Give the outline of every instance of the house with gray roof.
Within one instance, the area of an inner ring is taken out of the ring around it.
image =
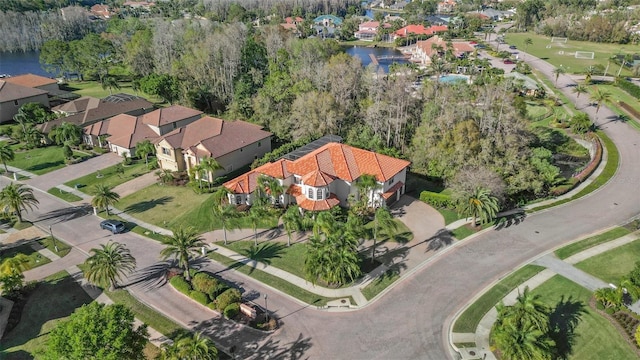
[[[13,116],[18,113],[20,107],[25,104],[30,103],[39,103],[49,108],[48,92],[45,90],[25,86],[12,83],[4,80],[0,80],[0,123],[12,120]]]

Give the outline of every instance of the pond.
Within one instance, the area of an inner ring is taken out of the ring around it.
[[[357,46],[345,47],[345,52],[350,55],[360,59],[364,67],[368,66],[372,62],[371,55],[375,56],[378,60],[379,66],[383,69],[385,73],[388,73],[390,65],[394,63],[405,64],[409,63],[409,62],[400,51],[391,48],[369,47]]]
[[[23,74],[29,73],[42,76],[50,77],[53,74],[48,74],[41,66],[39,62],[39,52],[35,51],[28,52],[17,52],[13,53],[5,52],[0,52],[0,75],[4,74],[13,76]]]

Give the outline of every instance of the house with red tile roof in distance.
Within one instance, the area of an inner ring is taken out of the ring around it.
[[[91,14],[92,14],[97,17],[104,19],[108,19],[111,17],[112,13],[110,10],[108,5],[102,4],[94,4],[90,9]]]
[[[303,23],[304,19],[300,17],[287,17],[286,19],[285,17],[285,22],[280,24],[280,26],[287,30],[293,31],[297,31],[297,27],[298,25]]]
[[[447,13],[453,13],[458,3],[454,0],[443,0],[437,4],[437,12],[438,14]]]
[[[174,130],[185,126],[201,118],[203,112],[178,105],[174,105],[165,108],[161,108],[142,115],[136,116],[125,114],[120,114],[105,120],[83,127],[83,141],[92,146],[108,146],[109,150],[122,156],[126,154],[132,157],[135,153],[135,146],[140,142],[146,140],[154,141],[160,137]]]
[[[12,120],[13,116],[18,113],[20,107],[25,104],[34,102],[39,103],[48,108],[49,104],[48,91],[40,89],[16,84],[6,81],[11,78],[5,78],[0,81],[0,123]]]
[[[336,206],[349,207],[348,199],[352,196],[359,197],[357,182],[365,175],[373,175],[377,183],[376,188],[368,194],[368,202],[370,206],[377,207],[396,202],[405,191],[406,172],[410,162],[335,142],[330,142],[300,157],[291,159],[284,158],[263,165],[223,184],[230,192],[228,196],[230,203],[236,205],[252,205],[255,196],[260,196],[257,190],[260,176],[276,179],[287,191],[277,199],[271,199],[272,202],[284,204],[296,204],[305,211],[319,211],[328,210]]]
[[[393,33],[393,40],[406,37],[410,35],[417,35],[430,36],[439,33],[447,32],[448,28],[446,25],[435,25],[428,27],[421,25],[408,25],[400,29],[399,29]]]
[[[456,57],[460,58],[466,56],[474,51],[475,49],[468,41],[456,41],[448,42],[436,35],[426,40],[417,42],[412,55],[411,61],[417,62],[424,65],[427,65],[431,63],[434,56],[443,56],[447,51],[450,43],[451,44],[453,53]]]
[[[23,86],[28,87],[44,90],[50,93],[57,93],[59,90],[58,81],[55,79],[28,73],[28,74],[19,75],[5,78],[3,80],[10,83]]]
[[[154,141],[159,166],[163,169],[174,171],[190,171],[200,164],[204,158],[214,158],[222,168],[214,172],[209,172],[205,180],[211,182],[220,176],[248,165],[271,150],[271,133],[263,130],[261,126],[240,120],[231,121],[205,116],[185,126],[170,132]],[[196,174],[196,178],[200,178],[200,174]]]
[[[376,36],[378,35],[378,31],[380,27],[385,28],[390,28],[393,26],[388,23],[381,23],[377,21],[367,21],[359,24],[359,30],[354,33],[354,37],[360,40],[369,41],[373,41]]]

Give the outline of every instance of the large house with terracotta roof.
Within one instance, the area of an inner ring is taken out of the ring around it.
[[[406,37],[410,35],[433,35],[439,33],[446,32],[449,28],[445,25],[435,25],[428,27],[421,25],[417,25],[411,24],[413,25],[408,25],[398,30],[393,33],[393,39],[402,38]]]
[[[450,44],[452,48],[451,50],[456,57],[461,58],[475,51],[475,48],[468,42],[460,42],[456,41],[452,42],[448,42],[436,35],[426,40],[417,42],[413,52],[411,60],[423,64],[423,65],[430,64],[434,56],[443,56],[447,51]]]
[[[396,202],[405,191],[406,172],[410,162],[339,143],[331,142],[295,160],[282,159],[268,163],[225,183],[224,186],[230,191],[229,198],[230,203],[236,205],[252,205],[254,196],[258,196],[258,178],[264,176],[276,179],[288,190],[277,199],[270,199],[279,204],[296,204],[306,211],[319,211],[328,210],[336,206],[349,207],[348,199],[352,196],[358,197],[358,188],[356,184],[363,175],[374,175],[378,186],[369,195],[369,205],[376,207]]]
[[[173,171],[189,171],[200,164],[203,158],[214,158],[223,169],[207,174],[207,181],[213,181],[218,177],[252,163],[256,159],[271,151],[271,133],[263,130],[261,126],[240,120],[232,121],[226,121],[221,119],[205,116],[183,127],[178,128],[155,140],[156,151],[159,167]],[[201,174],[196,174],[197,178]]]
[[[378,35],[379,28],[383,28],[387,29],[392,27],[392,25],[386,22],[381,24],[379,21],[367,21],[360,24],[358,31],[354,33],[354,37],[360,40],[371,41]]]
[[[49,108],[48,92],[45,90],[25,86],[12,83],[4,80],[0,80],[0,123],[10,121],[16,113],[17,114],[21,106],[27,103],[39,103]]]

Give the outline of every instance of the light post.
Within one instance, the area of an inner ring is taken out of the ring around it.
[[[265,304],[265,311],[266,321],[268,324],[269,320],[268,309],[267,303],[268,305],[267,301],[268,297],[266,293],[264,296]]]
[[[49,229],[50,235],[53,241],[55,252],[56,250],[56,254],[58,252],[58,248],[57,245],[56,240],[52,232],[52,227],[53,226],[49,225]]]

